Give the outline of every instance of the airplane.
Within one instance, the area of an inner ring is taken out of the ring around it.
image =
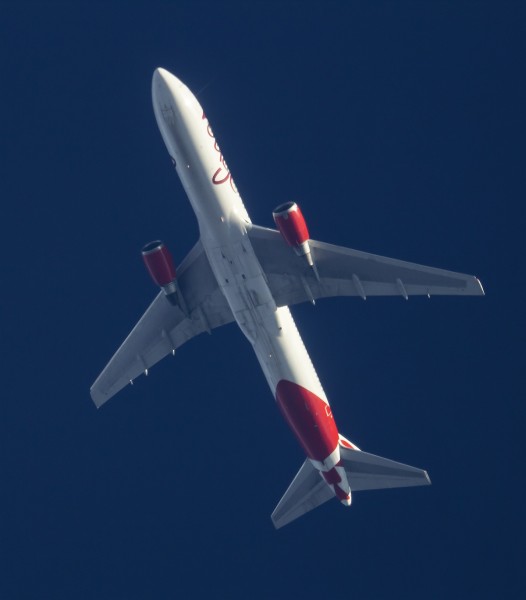
[[[328,400],[290,312],[289,305],[337,296],[397,296],[407,299],[413,295],[484,295],[482,285],[476,277],[398,260],[312,240],[300,207],[292,200],[274,208],[273,215],[277,230],[252,224],[203,108],[189,88],[175,76],[163,68],[156,68],[152,81],[152,98],[155,118],[168,152],[198,221],[200,238],[177,268],[167,247],[159,239],[145,245],[142,254],[146,268],[160,290],[154,300],[91,387],[91,396],[97,408],[140,375],[195,336],[235,321],[252,346],[278,407],[303,449],[306,459],[270,517],[278,529],[334,497],[349,507],[354,491],[426,485],[431,481],[426,471],[364,452],[339,432]]]

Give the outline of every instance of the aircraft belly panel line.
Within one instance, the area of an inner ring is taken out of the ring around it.
[[[352,491],[430,484],[426,471],[362,452],[340,433],[326,395],[289,309],[292,304],[334,296],[357,296],[364,300],[370,296],[389,295],[407,297],[414,295],[483,295],[482,285],[475,277],[341,247],[310,239],[305,220],[296,202],[287,202],[275,208],[273,215],[279,231],[253,225],[203,109],[188,87],[168,71],[158,67],[152,78],[152,99],[155,117],[164,142],[198,221],[200,239],[176,269],[169,253],[160,240],[143,247],[143,256],[154,280],[162,289],[92,386],[91,394],[97,408],[142,373],[147,374],[153,365],[195,336],[235,321],[251,345],[279,409],[307,457],[303,465],[272,514],[272,521],[278,529],[335,496],[343,505],[350,506]],[[155,274],[158,257],[166,259],[168,278]]]

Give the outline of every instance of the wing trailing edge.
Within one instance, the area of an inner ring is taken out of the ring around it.
[[[312,260],[316,266],[316,273],[285,244],[279,232],[275,230],[252,225],[248,233],[256,255],[268,279],[270,289],[278,306],[291,305],[329,297],[344,296],[357,296],[365,299],[371,296],[397,296],[407,299],[411,296],[440,296],[449,295],[482,296],[484,292],[480,281],[474,276],[404,261],[309,239]]]

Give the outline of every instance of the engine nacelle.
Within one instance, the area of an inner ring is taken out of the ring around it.
[[[301,254],[305,254],[305,244],[308,244],[309,234],[305,220],[298,205],[294,202],[288,202],[275,208],[273,212],[273,218],[281,234],[289,246],[295,249],[301,249],[302,251],[296,253]]]
[[[294,202],[288,202],[275,208],[273,212],[273,218],[282,236],[288,245],[293,248],[294,252],[299,256],[303,256],[314,271],[317,278],[318,276],[317,270],[313,262],[309,241],[309,234],[305,219],[298,205]]]
[[[176,277],[176,271],[171,254],[162,241],[156,240],[145,245],[142,250],[142,254],[145,265],[154,282],[163,290],[168,300],[173,304],[178,304]]]

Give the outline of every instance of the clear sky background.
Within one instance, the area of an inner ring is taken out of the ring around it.
[[[2,389],[0,408],[0,599],[284,598],[517,598],[524,594],[524,489],[525,106],[526,9],[524,2],[419,2],[147,2],[54,3],[0,2],[1,301]],[[157,129],[151,105],[151,75],[159,65],[175,73],[195,92],[206,111],[254,223],[272,227],[271,211],[277,204],[295,199],[302,207],[313,238],[479,276],[486,289],[486,298],[334,299],[292,309],[329,398],[340,430],[364,450],[429,470],[432,487],[356,494],[350,510],[333,501],[277,532],[269,516],[305,458],[278,411],[248,342],[233,325],[196,338],[97,411],[89,398],[89,386],[157,292],[142,266],[140,246],[161,237],[179,262],[197,240],[197,224]]]

